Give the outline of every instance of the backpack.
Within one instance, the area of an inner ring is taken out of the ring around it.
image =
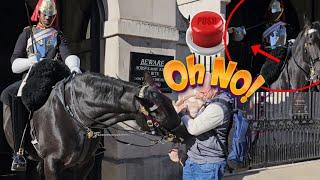
[[[249,121],[243,116],[243,112],[241,110],[237,110],[237,111],[233,116],[232,127],[229,133],[229,134],[231,141],[229,148],[228,146],[229,152],[228,150],[229,153],[227,157],[227,162],[228,166],[232,169],[236,169],[243,168],[247,166],[247,162],[250,158],[249,157],[249,153],[251,142],[251,132],[249,124]]]
[[[229,169],[236,169],[243,168],[247,166],[247,162],[249,159],[249,153],[251,142],[251,132],[248,120],[244,116],[242,111],[238,109],[234,108],[234,103],[230,103],[230,99],[222,98],[218,96],[212,99],[211,103],[219,102],[227,106],[227,108],[233,111],[233,117],[229,124],[227,142],[227,147],[223,144],[219,138],[214,128],[213,133],[224,152],[227,162]]]

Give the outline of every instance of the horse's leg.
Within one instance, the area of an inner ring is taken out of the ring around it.
[[[94,165],[95,159],[94,155],[93,157],[88,160],[88,161],[78,168],[77,169],[75,173],[76,174],[78,174],[78,178],[76,179],[82,180],[86,180],[88,176]]]
[[[39,175],[41,178],[39,179],[45,179],[44,174],[44,161],[42,160],[43,161],[39,161],[37,166],[37,170],[39,174]]]
[[[45,179],[48,180],[59,180],[58,167],[58,162],[52,158],[45,158],[43,163]]]
[[[13,150],[14,148],[14,144],[13,146],[14,141],[13,136],[12,124],[11,115],[11,110],[9,105],[3,104],[3,128],[5,133],[4,133],[8,143]]]
[[[42,180],[45,178],[39,173],[41,172],[39,172],[37,167],[39,166],[40,162],[32,161],[33,160],[28,160],[28,164],[26,172],[26,180]]]

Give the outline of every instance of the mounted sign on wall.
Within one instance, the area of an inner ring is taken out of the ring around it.
[[[170,56],[151,54],[139,53],[135,52],[131,52],[130,56],[130,69],[129,80],[130,82],[134,82],[140,84],[142,84],[144,75],[144,72],[149,72],[153,79],[158,85],[159,83],[160,89],[161,91],[167,93],[171,93],[171,89],[167,86],[163,77],[163,69],[165,64],[171,60],[174,59],[174,56]]]

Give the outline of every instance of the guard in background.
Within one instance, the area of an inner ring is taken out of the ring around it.
[[[54,27],[57,22],[57,12],[55,0],[39,0],[31,19],[33,21],[38,22],[37,25],[24,28],[17,41],[11,59],[13,73],[25,73],[36,63],[44,59],[63,60],[69,68],[71,72],[81,73],[80,68],[80,59],[76,56],[70,54],[66,41],[61,32],[57,31]],[[1,101],[3,102],[4,114],[8,111],[11,116],[4,117],[4,127],[6,131],[9,131],[8,127],[12,124],[12,137],[6,137],[13,139],[14,145],[14,154],[11,169],[13,171],[26,171],[26,161],[23,155],[23,150],[20,145],[24,128],[27,122],[28,114],[20,98],[23,87],[27,77],[27,74],[22,81],[19,81],[7,87],[1,94]]]
[[[260,71],[260,74],[264,77],[266,85],[269,86],[275,81],[277,80],[286,62],[290,57],[290,52],[288,49],[289,44],[294,42],[292,39],[296,38],[297,32],[296,26],[287,23],[288,19],[286,9],[285,0],[271,0],[266,12],[265,17],[265,22],[261,23],[260,28],[263,24],[265,27],[265,31],[261,35],[261,43],[263,46],[263,50],[264,50],[281,60],[279,64],[268,59],[267,58]],[[232,27],[228,29],[229,34],[234,41],[242,41],[247,33],[251,33],[246,28],[242,26],[243,27]]]
[[[272,0],[269,6],[268,10],[266,14],[266,18],[268,18],[268,22],[266,25],[266,29],[263,33],[262,38],[263,45],[265,50],[274,56],[279,58],[281,60],[279,64],[268,59],[266,61],[261,68],[260,73],[264,78],[269,87],[273,82],[277,80],[282,70],[282,68],[286,62],[287,50],[288,31],[289,29],[285,19],[284,4],[276,0]],[[290,37],[291,39],[296,37]]]

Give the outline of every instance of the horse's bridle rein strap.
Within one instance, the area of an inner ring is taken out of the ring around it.
[[[144,95],[145,89],[149,87],[149,85],[146,85],[142,86],[142,87],[139,92],[138,97],[140,98],[144,98]],[[145,115],[146,116],[150,115],[149,114],[147,110],[145,108],[140,102],[139,104],[140,108],[139,106],[139,111]]]
[[[305,51],[305,52],[309,57],[310,64],[309,62],[310,69],[310,73],[309,78],[310,84],[311,84],[316,81],[319,77],[319,76],[316,72],[315,67],[315,63],[319,61],[320,59],[320,57],[315,57],[317,58],[312,57],[312,56],[309,50],[309,45],[306,41],[304,45]],[[317,30],[312,28],[308,30],[305,34],[306,35],[307,35],[317,32]]]
[[[308,81],[310,85],[316,81],[319,77],[319,74],[316,73],[315,67],[315,63],[320,60],[320,57],[318,57],[314,59],[312,58],[308,49],[308,44],[306,43],[304,43],[304,49],[305,49],[304,53],[308,56],[309,56],[309,60],[308,64],[309,68],[309,72],[308,72],[301,67],[296,60],[294,56],[292,56],[293,60],[296,65],[305,75],[306,81]],[[304,35],[307,35],[311,33],[313,33],[316,31],[311,31],[314,29],[311,29],[304,33]],[[301,57],[304,58],[304,57],[305,56]]]
[[[65,91],[65,84],[70,81],[71,81],[72,77],[73,76],[69,76],[68,78],[62,81],[60,85],[63,86],[60,91],[56,92],[58,93],[58,97],[60,101],[64,107],[65,111],[70,115],[72,119],[74,119],[79,126],[86,131],[86,136],[88,139],[92,139],[97,138],[97,137],[94,132],[90,128],[85,125],[80,121],[78,116],[72,106],[73,105],[68,105],[66,102],[64,91]],[[74,94],[74,90],[75,89],[71,88],[71,99]],[[58,89],[60,88],[55,88]]]

